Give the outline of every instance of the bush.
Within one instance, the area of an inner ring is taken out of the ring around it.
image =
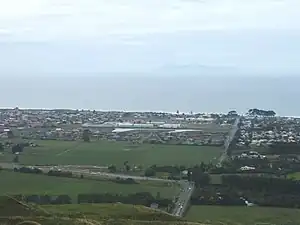
[[[33,167],[20,167],[22,168],[17,169],[19,168],[14,168],[14,172],[29,173],[40,174],[44,173],[43,172],[41,169]]]
[[[47,174],[48,176],[52,176],[65,177],[71,177],[73,176],[72,172],[64,171],[58,171],[50,170]]]
[[[134,179],[130,178],[124,179],[120,179],[118,176],[118,178],[114,180],[114,182],[122,184],[137,184],[137,183]]]
[[[149,177],[154,176],[156,175],[156,171],[152,168],[147,168],[145,171],[145,176]]]

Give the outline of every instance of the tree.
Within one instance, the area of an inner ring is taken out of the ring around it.
[[[14,163],[19,163],[19,159],[18,155],[16,155],[13,160]]]
[[[110,165],[108,168],[109,172],[114,173],[118,170],[117,169],[115,165]]]
[[[228,112],[228,116],[238,116],[238,113],[234,110]]]
[[[208,185],[210,182],[210,177],[208,173],[203,172],[203,168],[202,168],[199,166],[195,166],[195,167],[191,169],[191,174],[189,175],[188,173],[188,179],[195,182],[196,186],[203,185],[201,186]]]
[[[4,151],[4,147],[3,143],[0,143],[0,152],[3,152]]]
[[[180,165],[179,167],[179,171],[183,171],[187,169],[186,168],[184,165]]]
[[[130,162],[126,161],[124,163],[124,169],[128,172],[130,170],[130,166],[127,164]]]
[[[83,132],[83,138],[84,142],[90,142],[90,131],[87,129],[86,128]]]
[[[189,169],[187,175],[188,181],[191,181],[192,175],[192,173]]]
[[[19,144],[15,144],[17,145],[12,146],[12,153],[14,154],[18,152],[23,152],[24,146]]]
[[[255,108],[251,109],[249,109],[248,114],[252,116],[261,116],[270,117],[274,117],[276,115],[275,111],[271,110],[263,110]]]
[[[131,167],[130,169],[130,165],[126,164],[125,167],[125,169],[127,172],[130,171]]]
[[[145,176],[149,177],[154,176],[156,175],[156,171],[152,168],[147,168],[145,171]]]
[[[161,196],[160,192],[157,192],[156,197],[156,199],[160,199],[161,197]]]
[[[12,139],[14,136],[12,131],[10,130],[8,131],[7,132],[7,137],[10,139]]]

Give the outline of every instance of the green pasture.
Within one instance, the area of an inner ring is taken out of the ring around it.
[[[75,199],[78,194],[83,193],[111,193],[127,195],[127,194],[139,192],[151,192],[155,197],[158,192],[160,192],[161,197],[172,198],[179,192],[179,186],[175,185],[171,186],[161,182],[138,182],[138,184],[121,184],[110,181],[102,181],[71,178],[55,177],[45,175],[25,174],[16,172],[0,171],[0,178],[1,182],[0,189],[0,195],[16,195],[21,194],[28,195],[35,194],[42,195],[46,194],[51,195],[55,195],[66,194]]]
[[[239,206],[235,207],[229,206],[192,206],[186,215],[186,219],[212,225],[218,225],[222,224],[229,225],[277,225],[300,224],[300,210],[298,209],[275,208],[265,207],[255,207]]]
[[[216,163],[223,149],[219,147],[197,146],[169,145],[132,144],[125,142],[99,141],[93,141],[89,143],[81,141],[76,142],[70,141],[65,141],[35,140],[31,142],[38,144],[38,147],[26,147],[19,157],[20,163],[27,164],[70,164],[93,165],[107,165],[114,164],[117,166],[123,166],[124,162],[127,161],[132,165],[139,165],[143,167],[147,167],[154,164],[159,165],[183,165],[190,166],[204,162],[211,162]],[[11,162],[14,156],[8,148],[0,157],[0,162]]]

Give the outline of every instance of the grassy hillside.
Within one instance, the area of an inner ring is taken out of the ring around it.
[[[119,204],[93,204],[53,205],[41,206],[27,205],[15,201],[9,198],[1,198],[0,199],[0,225],[21,225],[20,222],[25,221],[35,221],[39,224],[48,225],[54,225],[58,224],[65,225],[81,225],[85,224],[92,225],[98,225],[102,224],[109,225],[183,225],[269,225],[289,225],[300,224],[300,210],[296,209],[267,208],[253,207],[232,207],[202,206],[192,207],[185,219],[196,222],[188,222],[157,210],[153,210],[142,206],[138,206]]]
[[[71,205],[49,206],[43,206],[43,208],[30,205],[24,205],[11,199],[2,197],[0,200],[0,225],[18,225],[32,224],[55,225],[59,224],[66,225],[77,225],[86,224],[91,225],[95,224],[118,225],[124,224],[125,225],[141,225],[139,224],[148,225],[146,224],[158,225],[185,224],[179,219],[162,212],[153,210],[145,207],[119,204],[103,204]],[[23,223],[26,221],[31,221],[31,223]]]

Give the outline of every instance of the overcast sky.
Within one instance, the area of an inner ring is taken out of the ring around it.
[[[253,73],[300,73],[300,0],[294,0],[125,0],[0,0],[0,72],[7,74],[61,73],[74,72],[82,73],[87,72],[144,72],[166,70],[183,66],[192,68],[197,71],[203,67],[216,68],[228,68],[228,71],[234,70]]]

